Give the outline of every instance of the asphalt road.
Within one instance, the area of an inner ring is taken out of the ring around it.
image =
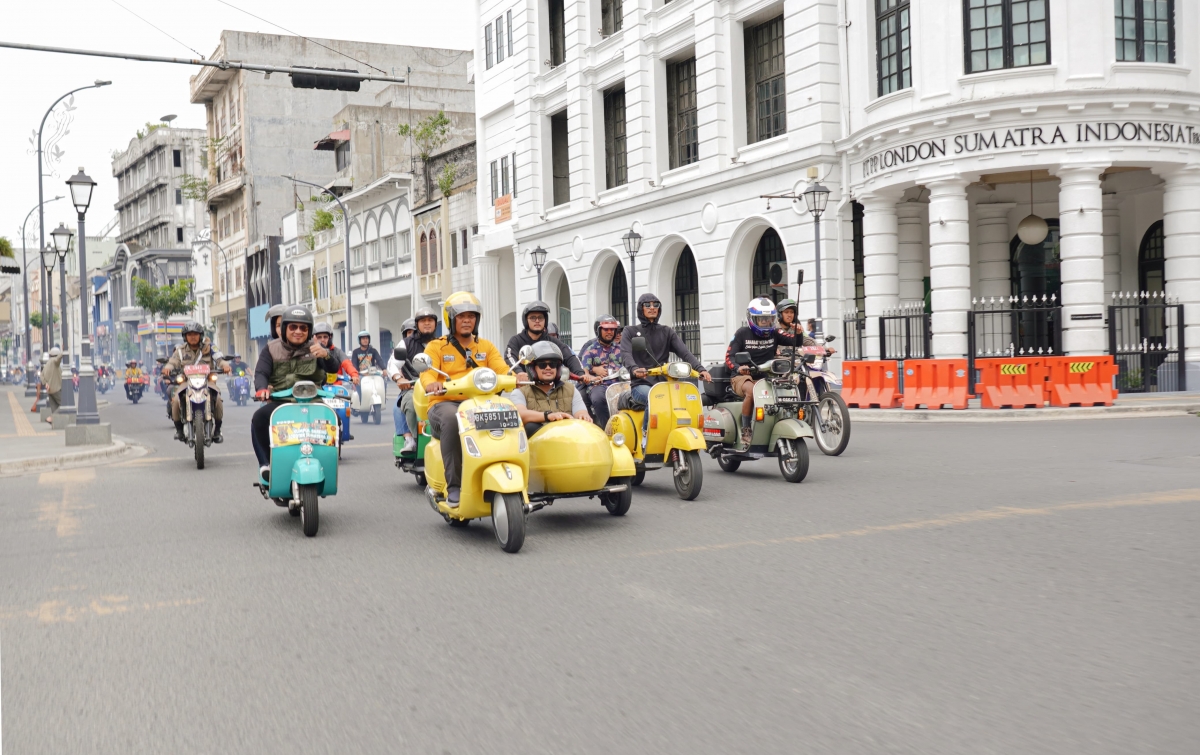
[[[320,536],[304,539],[297,521],[253,490],[248,408],[228,407],[227,443],[211,450],[207,470],[197,471],[154,400],[102,410],[117,433],[153,447],[147,456],[102,467],[0,480],[0,671],[4,751],[8,753],[800,753],[877,754],[1189,753],[1200,739],[1200,464],[1200,420],[1195,417],[966,425],[858,425],[843,458],[813,457],[809,479],[792,486],[765,460],[730,476],[708,461],[701,499],[687,504],[676,497],[666,472],[651,473],[625,518],[610,517],[595,501],[563,502],[530,516],[526,546],[517,556],[499,551],[486,521],[451,530],[430,510],[414,484],[390,465],[390,426],[356,426],[341,471],[341,494],[322,503]]]

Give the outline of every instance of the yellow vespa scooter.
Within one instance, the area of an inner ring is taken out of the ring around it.
[[[517,380],[512,374],[500,375],[488,367],[478,367],[465,375],[445,382],[444,389],[448,399],[461,402],[457,413],[463,464],[459,506],[451,508],[447,503],[445,475],[439,440],[434,439],[427,445],[425,453],[426,496],[431,506],[453,526],[465,526],[473,519],[491,517],[496,538],[502,549],[510,554],[519,551],[525,538],[525,517],[529,509],[526,487],[529,469],[529,442],[514,404],[499,393],[516,388]],[[433,370],[448,378],[447,374],[436,369],[427,355],[419,354],[411,359],[418,372]],[[421,421],[428,421],[428,400],[423,392],[414,396],[414,407]]]
[[[612,439],[619,434],[625,438],[633,457],[637,471],[633,478],[633,485],[640,485],[647,470],[656,470],[668,464],[672,467],[674,484],[678,495],[684,500],[693,500],[699,495],[703,480],[700,452],[706,449],[700,421],[702,406],[698,389],[686,380],[699,375],[686,362],[672,362],[647,370],[647,377],[665,377],[666,381],[651,385],[646,411],[626,407],[614,411],[604,432]],[[635,351],[646,351],[644,338],[634,337],[632,346]],[[642,432],[644,414],[649,414],[645,437]]]

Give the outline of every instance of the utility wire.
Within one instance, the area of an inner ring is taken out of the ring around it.
[[[205,59],[205,56],[189,46],[159,27],[152,23],[129,8],[114,0],[109,0],[137,18],[187,49],[197,55],[201,59]]]
[[[447,67],[457,62],[461,57],[469,52],[465,50],[457,53],[452,59],[445,63],[438,63],[431,61],[424,56],[421,51],[422,48],[413,46],[412,49],[418,58],[429,65],[437,68]]]
[[[233,5],[225,0],[215,0],[218,2],[230,8],[243,13],[299,38],[304,39],[311,43],[380,72],[385,74],[389,73],[364,61],[359,60],[347,54],[290,30],[264,18],[248,11]]]

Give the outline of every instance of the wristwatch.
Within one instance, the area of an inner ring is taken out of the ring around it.
[[[548,422],[549,420],[550,422],[550,412],[548,411],[544,411],[544,421]]]

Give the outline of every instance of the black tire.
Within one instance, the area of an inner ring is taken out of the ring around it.
[[[370,410],[365,412],[360,412],[359,415],[363,424],[367,424],[370,418]]]
[[[632,502],[632,491],[631,478],[615,478],[610,481],[610,484],[626,484],[626,490],[620,493],[605,493],[601,495],[601,501],[610,514],[614,516],[624,516],[628,511]]]
[[[698,451],[684,451],[680,450],[676,452],[687,464],[687,472],[677,474],[675,469],[672,470],[676,491],[680,498],[688,501],[693,500],[699,495],[703,482],[703,469]]]
[[[199,414],[194,414],[192,423],[193,431],[194,453],[196,464],[198,470],[203,470],[205,465],[205,422],[203,416]]]
[[[814,435],[814,441],[823,454],[830,456],[840,455],[848,445],[851,429],[848,408],[839,394],[832,392],[825,392],[820,395],[816,410],[818,415],[810,422]],[[820,418],[824,419],[831,432],[822,434]]]
[[[522,497],[518,494],[510,494],[494,493],[492,505],[492,519],[494,532],[500,546],[505,552],[512,553],[518,552],[522,546],[525,536],[525,513]]]
[[[454,528],[465,528],[469,526],[470,520],[460,519],[456,519],[448,517],[447,516],[446,520],[449,525]]]
[[[415,480],[419,487],[424,488],[427,484],[427,480],[425,474],[422,472],[414,472]]]
[[[136,405],[141,397],[132,397],[131,400],[134,405]]]
[[[724,472],[733,473],[737,471],[740,467],[742,460],[737,458],[732,458],[722,454],[718,456],[718,462],[719,466]]]
[[[316,485],[299,485],[300,514],[303,531],[306,537],[313,537],[317,534],[319,523],[319,517],[318,494]]]
[[[635,474],[631,481],[634,486],[640,486],[643,482],[645,478],[646,472],[644,465],[635,465]]]
[[[778,461],[780,472],[785,480],[792,483],[799,483],[806,477],[809,467],[809,453],[802,437],[788,442],[794,450],[794,454],[780,455]]]
[[[381,424],[381,406],[373,406],[372,413],[373,423],[377,425]]]

